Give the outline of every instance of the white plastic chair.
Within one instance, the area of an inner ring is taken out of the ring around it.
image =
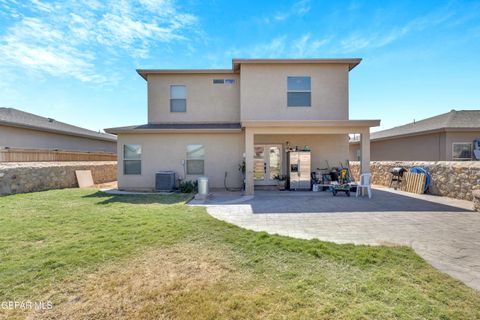
[[[362,189],[363,192],[363,188],[366,188],[368,192],[368,197],[371,198],[371,193],[372,195],[371,188],[371,173],[365,173],[360,175],[359,183],[357,186],[356,192],[356,196],[357,198],[360,193]]]

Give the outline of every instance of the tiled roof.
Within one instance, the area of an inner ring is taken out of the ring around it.
[[[110,134],[97,132],[58,121],[51,118],[42,117],[37,115],[11,108],[2,108],[0,110],[0,124],[9,126],[22,127],[42,131],[54,132],[68,135],[77,136],[106,141],[116,141],[116,136]]]

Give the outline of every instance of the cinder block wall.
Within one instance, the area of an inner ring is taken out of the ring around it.
[[[117,180],[117,161],[96,161],[94,162],[16,162],[0,163],[0,195],[48,190],[53,189],[69,188],[78,186],[75,174],[75,170],[91,170],[94,183],[103,183]]]
[[[435,195],[445,196],[458,199],[467,200],[473,200],[472,190],[480,189],[480,161],[371,161],[370,167],[374,184],[378,185],[389,186],[391,179],[390,171],[395,167],[403,167],[407,169],[417,166],[427,168],[431,175],[431,181],[429,193]],[[359,172],[359,161],[351,161],[350,165],[353,176],[358,180]]]

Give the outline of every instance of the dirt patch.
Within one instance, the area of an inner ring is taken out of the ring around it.
[[[89,275],[80,285],[66,284],[59,298],[58,294],[51,300],[62,301],[51,310],[41,313],[30,314],[30,319],[158,319],[169,319],[174,317],[167,306],[172,300],[189,292],[205,289],[231,276],[233,269],[227,262],[227,258],[218,251],[210,251],[198,245],[188,244],[172,248],[155,250],[127,262],[109,266],[96,273]]]
[[[108,182],[99,184],[95,184],[95,187],[99,189],[117,189],[118,187],[118,182],[116,181],[111,181],[113,182]]]

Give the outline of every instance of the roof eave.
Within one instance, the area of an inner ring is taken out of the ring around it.
[[[48,132],[66,135],[70,136],[86,138],[94,140],[100,140],[110,142],[116,142],[116,137],[96,137],[85,134],[69,132],[60,130],[46,128],[24,124],[23,124],[8,122],[0,120],[0,125],[2,125],[12,127],[21,128],[39,131],[44,132]]]
[[[240,128],[221,128],[217,129],[213,128],[203,129],[195,128],[197,129],[171,129],[173,128],[165,129],[146,129],[124,128],[106,128],[105,132],[118,135],[119,134],[140,134],[163,133],[177,133],[181,134],[198,133],[233,133],[240,132],[243,130]]]
[[[219,74],[223,73],[227,74],[238,73],[240,69],[240,64],[314,64],[349,64],[349,71],[355,68],[362,60],[361,58],[349,58],[327,59],[248,59],[234,58],[232,61],[232,69],[136,69],[136,72],[143,78],[147,80],[149,74]]]
[[[237,72],[231,69],[136,69],[136,71],[143,79],[147,80],[148,75],[153,74],[162,74],[166,75],[179,74],[232,74]]]
[[[472,127],[443,127],[441,128],[431,129],[401,134],[385,136],[376,138],[372,138],[371,141],[378,141],[395,139],[399,138],[403,138],[422,135],[435,133],[450,132],[461,132],[476,131],[480,131],[480,128]]]
[[[363,60],[360,58],[350,58],[328,59],[247,59],[234,58],[232,61],[232,69],[236,71],[240,69],[240,64],[349,64],[349,71],[355,68]]]
[[[252,120],[242,121],[242,127],[355,127],[375,127],[380,125],[380,120],[378,119],[368,120]]]

